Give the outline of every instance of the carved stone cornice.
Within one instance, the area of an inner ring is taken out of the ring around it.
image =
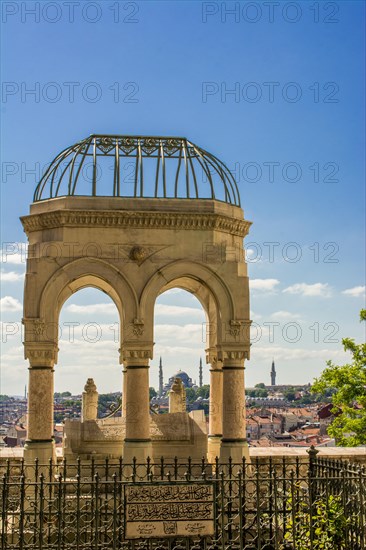
[[[243,237],[248,234],[251,222],[213,213],[171,212],[143,211],[114,211],[62,210],[48,212],[20,217],[26,234],[36,231],[66,226],[101,227],[144,228],[151,228],[191,230],[197,229],[202,230],[216,230]]]
[[[24,357],[29,360],[31,367],[48,367],[52,368],[57,361],[58,348],[56,344],[52,342],[24,342]]]

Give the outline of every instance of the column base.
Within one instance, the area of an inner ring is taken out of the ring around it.
[[[235,439],[229,440],[221,439],[220,462],[221,464],[225,464],[229,463],[229,458],[231,457],[233,464],[241,464],[244,457],[247,463],[250,463],[249,447],[246,439]]]
[[[24,460],[25,464],[30,465],[34,464],[35,459],[38,459],[38,464],[41,466],[48,466],[50,457],[55,464],[56,462],[56,457],[55,444],[54,440],[40,441],[26,440],[24,447]]]
[[[142,440],[124,439],[124,446],[123,455],[124,463],[132,463],[135,457],[137,464],[145,464],[148,457],[152,458],[152,444],[150,439],[146,440]]]
[[[221,443],[222,435],[209,435],[208,438],[208,444],[207,459],[209,463],[214,463],[216,458],[216,457],[220,457],[221,447]]]

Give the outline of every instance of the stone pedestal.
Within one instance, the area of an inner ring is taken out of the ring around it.
[[[186,412],[186,392],[182,380],[176,377],[169,392],[169,413],[175,413]]]
[[[82,395],[82,422],[90,420],[96,420],[98,411],[98,394],[96,386],[92,378],[88,378],[87,382],[84,388],[84,391]]]

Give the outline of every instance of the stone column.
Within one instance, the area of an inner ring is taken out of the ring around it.
[[[249,461],[249,451],[246,438],[245,409],[244,358],[247,352],[236,349],[232,349],[223,351],[223,418],[221,448],[220,459],[222,463],[227,463],[230,456],[234,463],[241,463],[243,456]]]
[[[32,342],[25,345],[25,358],[28,358],[30,364],[29,371],[28,396],[27,431],[27,438],[24,449],[24,458],[27,463],[32,463],[37,457],[40,464],[47,464],[50,458],[55,460],[54,427],[54,365],[56,360],[57,350],[56,344],[45,342]]]
[[[122,403],[121,412],[122,418],[125,418],[126,416],[126,399],[125,401],[126,393],[126,375],[127,371],[124,367],[122,370]]]
[[[135,345],[134,349],[124,347],[123,352],[123,361],[126,371],[124,375],[125,383],[125,397],[124,401],[126,414],[125,418],[126,428],[123,454],[125,462],[131,462],[134,457],[138,463],[145,463],[147,456],[151,457],[152,453],[150,431],[150,410],[149,387],[149,360],[152,355],[152,344],[148,346],[143,346],[139,344],[139,346]]]
[[[222,414],[223,392],[223,379],[222,362],[218,360],[216,350],[207,350],[208,354],[207,357],[208,361],[211,365],[210,372],[210,390],[209,413],[208,455],[208,462],[214,462],[216,457],[220,457],[220,452],[222,433]]]

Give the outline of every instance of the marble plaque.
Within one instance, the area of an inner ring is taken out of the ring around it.
[[[214,535],[214,488],[212,483],[203,482],[195,483],[178,483],[174,484],[164,483],[142,483],[126,486],[125,491],[126,513],[125,537],[129,539],[141,538],[210,535]]]

